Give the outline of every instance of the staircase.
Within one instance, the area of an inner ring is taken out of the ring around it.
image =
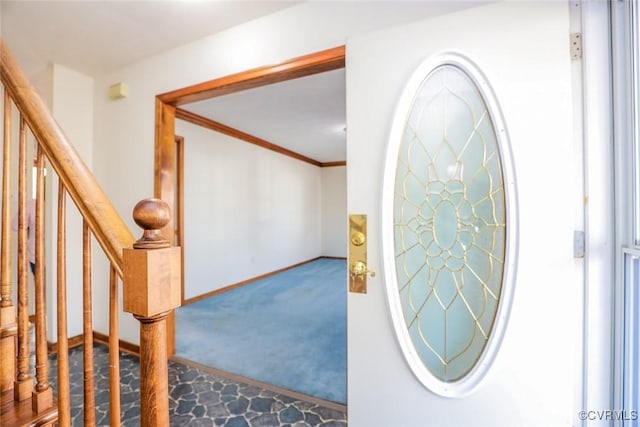
[[[108,310],[109,314],[110,426],[120,426],[120,399],[118,314],[120,285],[123,309],[140,321],[140,419],[143,426],[169,426],[166,319],[180,303],[180,285],[181,265],[179,249],[174,247],[163,237],[169,218],[168,206],[159,199],[145,199],[133,208],[134,221],[142,228],[142,236],[136,240],[47,108],[0,38],[0,78],[3,88],[2,182],[0,232],[0,426],[70,426],[71,414],[68,349],[69,345],[67,310],[67,263],[82,264],[82,295],[72,295],[71,304],[82,304],[83,310],[81,343],[84,347],[84,426],[95,426],[95,389],[93,368],[92,247],[92,240],[96,240],[110,265]],[[45,167],[58,176],[58,189],[47,195],[46,203],[56,207],[56,224],[45,224]],[[47,318],[56,318],[57,371],[48,372]],[[83,221],[81,242],[67,242],[67,208],[78,210]],[[45,277],[45,248],[55,248],[56,277]],[[36,169],[35,202],[29,210],[29,179],[32,163]],[[67,244],[83,246],[82,260],[67,259]],[[56,313],[51,313],[46,303],[45,293],[55,293]],[[45,237],[54,235],[44,227],[55,227],[56,241],[46,242]],[[28,141],[35,140],[35,152],[28,158]],[[29,341],[30,323],[35,327],[35,343]],[[30,291],[30,262],[34,262],[33,287]],[[54,374],[57,386],[55,392],[49,382]],[[35,259],[29,259],[29,248],[35,253]]]

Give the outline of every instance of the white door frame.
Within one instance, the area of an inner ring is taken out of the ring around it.
[[[640,26],[640,14],[637,2],[611,2],[612,68],[613,128],[615,154],[615,173],[616,219],[615,248],[616,252],[615,307],[613,347],[615,352],[613,370],[613,396],[612,409],[618,412],[612,414],[616,421],[615,425],[637,425],[639,415],[637,406],[629,407],[633,399],[638,399],[637,393],[638,379],[636,370],[640,362],[628,359],[632,354],[628,347],[637,347],[638,343],[634,342],[638,327],[633,319],[637,316],[638,304],[630,299],[638,291],[627,287],[634,282],[627,274],[632,273],[627,258],[640,256],[640,221],[639,217],[640,188],[637,182],[639,174],[640,120],[637,116],[640,108],[640,62],[638,45]]]
[[[612,352],[614,301],[613,283],[615,283],[614,214],[614,181],[613,152],[611,143],[613,132],[612,124],[613,114],[610,65],[611,61],[610,41],[609,6],[607,2],[572,2],[572,6],[579,5],[580,12],[583,53],[581,70],[583,104],[582,127],[584,139],[584,224],[585,234],[584,293],[583,364],[579,410],[576,415],[580,426],[592,423],[590,411],[613,409],[611,370],[613,366],[614,356]]]

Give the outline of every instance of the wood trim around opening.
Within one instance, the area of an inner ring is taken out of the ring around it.
[[[176,246],[180,246],[181,258],[181,265],[184,266],[184,252],[185,247],[184,230],[184,158],[185,150],[184,137],[176,135],[175,138],[176,160],[176,187],[175,192],[176,198],[175,202],[176,204],[174,212],[174,222],[175,226],[174,235],[174,243]],[[181,297],[182,305],[184,302],[184,267],[183,268],[181,278]]]
[[[173,212],[175,161],[175,154],[173,149],[176,113],[176,106],[235,92],[332,70],[344,68],[346,51],[345,45],[296,58],[276,65],[261,67],[161,94],[156,97],[155,130],[155,147],[154,196],[162,199],[169,204]],[[163,230],[166,239],[172,239],[174,225],[172,220]],[[339,166],[332,162],[328,166]]]
[[[297,78],[338,69],[345,67],[345,45],[333,48],[292,59],[276,65],[261,67],[223,77],[158,95],[158,99],[165,104],[178,106],[211,98]]]

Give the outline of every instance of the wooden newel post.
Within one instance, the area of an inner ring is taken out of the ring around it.
[[[144,230],[142,237],[129,249],[124,250],[123,310],[133,314],[140,322],[140,420],[143,427],[169,426],[168,368],[167,357],[166,318],[173,310],[181,305],[181,263],[180,248],[171,247],[170,243],[162,237],[161,230],[169,222],[170,216],[168,205],[160,199],[145,199],[136,205],[133,212],[134,221]]]

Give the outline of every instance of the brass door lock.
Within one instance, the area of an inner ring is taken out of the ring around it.
[[[367,276],[374,277],[376,273],[368,269],[367,262],[367,243],[366,215],[359,214],[349,215],[349,291],[359,293],[367,293]]]

